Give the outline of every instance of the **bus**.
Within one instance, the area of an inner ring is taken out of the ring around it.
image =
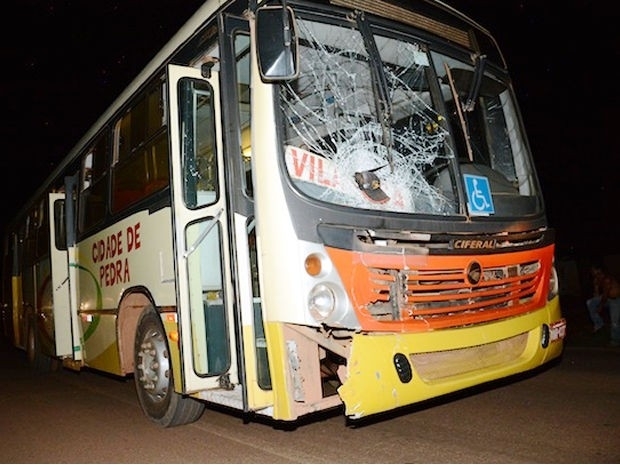
[[[559,303],[553,228],[548,224],[541,189],[507,65],[494,37],[474,20],[439,0],[207,0],[67,153],[6,228],[3,244],[3,333],[38,371],[89,369],[132,380],[145,417],[165,428],[195,422],[208,406],[221,406],[245,417],[292,423],[317,412],[341,413],[349,421],[402,411],[403,407],[547,366],[562,355],[566,326]]]

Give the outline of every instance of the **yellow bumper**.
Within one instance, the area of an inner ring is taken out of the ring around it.
[[[359,418],[369,415],[390,410],[532,369],[560,356],[562,352],[565,323],[561,315],[557,296],[541,310],[499,322],[472,327],[412,334],[361,334],[354,336],[348,366],[348,377],[338,391],[345,405],[345,414],[352,418]],[[545,335],[544,325],[552,330]],[[549,343],[543,342],[546,336]]]

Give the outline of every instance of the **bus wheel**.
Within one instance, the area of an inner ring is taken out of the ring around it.
[[[28,325],[28,329],[26,345],[26,354],[28,363],[33,370],[37,372],[44,373],[55,371],[59,365],[53,361],[52,358],[42,353],[35,324],[33,323]]]
[[[138,398],[143,411],[149,419],[165,427],[187,424],[198,420],[204,411],[205,404],[193,398],[180,395],[174,391],[171,360],[167,340],[161,320],[159,315],[151,305],[144,309],[139,319],[136,332],[134,351],[134,379]]]

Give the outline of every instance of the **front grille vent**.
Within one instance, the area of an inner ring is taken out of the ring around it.
[[[508,315],[516,313],[532,302],[541,279],[541,266],[539,260],[519,264],[482,268],[482,279],[476,284],[472,286],[465,269],[438,269],[412,270],[402,269],[368,268],[369,285],[372,290],[373,301],[366,307],[374,319],[381,321],[435,320],[445,322],[440,326],[450,326],[452,321],[468,319],[479,322],[488,318],[481,317],[482,312],[486,313],[489,319],[496,318],[502,313]]]

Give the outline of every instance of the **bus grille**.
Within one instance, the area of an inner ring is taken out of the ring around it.
[[[516,264],[483,268],[481,278],[476,285],[472,285],[465,269],[392,269],[373,267],[367,269],[372,298],[367,308],[373,318],[379,321],[402,321],[423,320],[426,324],[433,322],[433,327],[446,327],[495,319],[522,312],[534,303],[535,294],[541,279],[541,263],[537,260]]]

